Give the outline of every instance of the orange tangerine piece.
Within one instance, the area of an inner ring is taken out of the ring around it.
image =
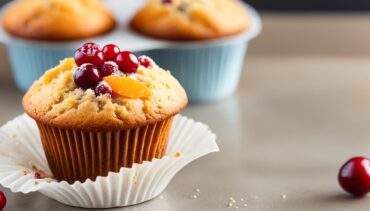
[[[109,84],[113,91],[115,93],[121,96],[129,98],[146,98],[150,96],[150,90],[142,83],[138,81],[128,77],[122,76],[108,76],[103,78],[104,81]]]
[[[61,73],[72,69],[75,65],[74,59],[66,59],[62,61],[61,61],[59,65],[53,68],[46,72],[43,78],[43,81],[45,85],[49,84],[51,81]]]

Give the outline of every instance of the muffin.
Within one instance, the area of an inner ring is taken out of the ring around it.
[[[28,39],[41,40],[56,40],[63,41],[80,39],[90,37],[104,33],[114,28],[115,22],[111,14],[110,13],[100,0],[19,0],[7,9],[3,17],[3,28],[9,33],[15,36]]]
[[[153,0],[148,0],[145,6],[135,14],[131,22],[132,28],[141,33],[153,37],[175,40],[200,40],[217,38],[237,34],[248,29],[250,22],[249,17],[245,9],[238,0]]]
[[[118,172],[121,167],[131,168],[134,163],[140,164],[144,161],[150,161],[155,158],[162,158],[166,149],[168,136],[173,118],[186,106],[188,100],[185,91],[171,73],[160,68],[149,57],[143,56],[137,58],[135,54],[127,51],[120,51],[116,45],[107,45],[101,50],[96,44],[88,43],[76,51],[75,58],[68,58],[60,62],[58,66],[48,71],[38,80],[31,87],[23,99],[23,106],[26,113],[35,120],[38,126],[47,160],[55,178],[71,183],[88,179],[95,180],[97,176],[107,176],[109,171]]]

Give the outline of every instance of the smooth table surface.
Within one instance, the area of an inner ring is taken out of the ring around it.
[[[358,44],[362,49],[342,49],[329,43],[317,44],[317,35],[307,36],[306,41],[313,43],[300,46],[285,47],[278,41],[288,38],[264,34],[252,44],[241,80],[241,84],[237,93],[222,101],[209,104],[191,105],[182,113],[205,123],[216,133],[221,151],[202,158],[190,164],[176,175],[161,197],[123,210],[232,210],[227,205],[231,196],[238,200],[243,197],[246,202],[237,202],[239,210],[370,210],[370,198],[354,199],[341,190],[336,179],[339,168],[348,158],[357,155],[370,155],[370,58],[365,47]],[[7,194],[8,202],[7,210],[80,210],[62,205],[38,193],[26,194],[14,194],[0,187]],[[22,113],[21,102],[22,94],[15,90],[11,82],[3,78],[0,84],[0,125]],[[302,22],[307,24],[312,30],[317,29],[312,21],[315,17],[291,17],[292,19],[277,15],[265,17],[265,33],[285,34],[276,25],[287,27],[293,30],[301,28]],[[351,18],[353,22],[365,24],[357,26],[359,31],[352,36],[369,37],[370,31],[362,28],[370,21],[370,17],[356,17]],[[331,24],[344,19],[330,17],[316,23],[324,29],[325,23],[331,32],[326,35],[335,35],[339,30]],[[197,199],[192,198],[196,188],[201,189]],[[353,38],[346,38],[343,45],[347,48]],[[317,52],[312,49],[312,45],[317,45]],[[283,49],[279,52],[274,46],[279,46]],[[273,49],[265,52],[260,48]],[[266,45],[275,41],[276,45]],[[331,40],[325,36],[321,39]],[[330,52],[327,48],[335,49]]]

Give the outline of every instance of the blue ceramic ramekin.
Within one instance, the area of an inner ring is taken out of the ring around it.
[[[154,59],[158,65],[165,69],[171,70],[171,72],[180,82],[186,91],[190,102],[205,102],[218,100],[231,94],[235,91],[238,85],[247,47],[247,42],[242,41],[240,42],[231,43],[215,46],[209,46],[196,49],[167,49],[138,52],[138,54],[144,54],[149,56]]]
[[[189,97],[189,101],[194,103],[214,101],[219,100],[235,92],[238,86],[247,48],[249,41],[258,35],[261,30],[261,21],[259,15],[252,7],[245,5],[250,16],[251,24],[250,28],[245,32],[237,35],[209,41],[181,42],[175,42],[167,41],[167,45],[163,48],[136,52],[139,54],[145,54],[153,58],[159,66],[169,70],[180,82],[185,89]]]

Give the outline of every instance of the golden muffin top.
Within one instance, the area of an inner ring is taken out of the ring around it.
[[[110,13],[100,0],[19,0],[10,6],[6,11],[3,17],[3,25],[5,30],[11,34],[23,38],[39,40],[60,40],[62,41],[80,39],[90,37],[104,33],[112,29],[115,25],[115,21]]]
[[[96,73],[95,69],[91,72],[86,72],[90,64],[77,65],[75,59],[69,58],[61,61],[59,65],[49,70],[38,80],[34,83],[25,95],[23,99],[23,105],[25,112],[37,121],[57,127],[62,128],[72,128],[78,130],[93,130],[98,131],[130,129],[158,122],[175,115],[181,111],[186,105],[188,100],[185,91],[177,80],[168,72],[159,67],[148,57],[139,57],[140,64],[135,71],[125,69],[129,74],[122,72],[122,65],[127,68],[127,62],[125,64],[119,63],[119,71],[115,71],[103,77],[102,72],[104,65],[112,65],[116,62],[105,62],[103,66],[97,68],[101,75],[101,80],[92,83],[96,85],[87,85],[94,79],[92,74]],[[84,71],[85,77],[81,75],[82,71]],[[133,64],[128,64],[131,68]]]
[[[247,30],[250,24],[249,17],[244,7],[239,0],[148,0],[145,6],[135,14],[131,22],[131,26],[136,30],[146,35],[165,39],[182,40],[197,40],[217,38],[236,34]]]

